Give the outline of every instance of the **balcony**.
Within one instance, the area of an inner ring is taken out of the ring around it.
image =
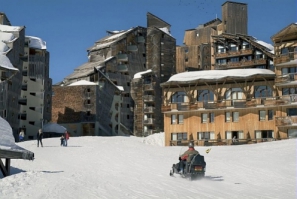
[[[148,118],[143,121],[144,125],[148,125],[146,124],[151,125],[155,123],[155,119],[151,118]]]
[[[128,61],[128,55],[124,53],[120,53],[116,56],[118,61],[123,61],[124,62]]]
[[[154,101],[155,100],[155,96],[151,95],[147,95],[143,96],[143,98],[145,102]]]
[[[145,112],[143,113],[153,113],[155,111],[155,107],[147,107],[146,108],[145,107],[143,111]]]
[[[154,90],[154,83],[149,83],[151,84],[144,84],[144,90]]]
[[[275,122],[276,126],[297,126],[297,115],[293,116],[289,116],[281,117],[277,117],[275,118]]]
[[[291,94],[293,95],[289,95],[274,97],[268,97],[249,99],[233,99],[229,100],[209,101],[198,101],[194,103],[173,103],[169,105],[165,106],[164,104],[162,107],[162,112],[173,111],[191,111],[195,110],[216,109],[238,108],[242,109],[243,108],[257,107],[270,106],[282,106],[289,105],[293,103],[297,103],[297,94]]]
[[[297,52],[290,52],[288,53],[279,55],[279,56],[274,59],[274,61],[275,65],[291,61],[292,60],[297,59]]]
[[[219,70],[221,69],[225,69],[240,68],[252,66],[257,65],[266,65],[266,59],[255,59],[253,60],[243,60],[236,62],[229,62],[225,64],[215,64],[215,69]]]
[[[137,38],[137,42],[140,43],[145,43],[145,38],[142,36],[138,36]]]
[[[215,53],[215,58],[224,58],[238,56],[248,55],[252,55],[253,54],[253,50],[252,49],[248,49],[248,48],[246,49],[242,49],[238,51],[231,51],[219,53]]]
[[[124,64],[120,64],[122,65],[117,65],[117,70],[120,72],[128,72],[128,65]]]
[[[275,82],[276,86],[286,85],[287,84],[292,82],[297,81],[297,73],[291,73],[287,74],[281,75],[276,76]]]
[[[138,50],[138,49],[137,45],[129,45],[128,47],[127,45],[127,50],[133,52],[137,52]]]

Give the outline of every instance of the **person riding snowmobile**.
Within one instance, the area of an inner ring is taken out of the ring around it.
[[[192,155],[196,155],[200,153],[198,151],[194,149],[194,145],[191,141],[188,145],[189,149],[182,154],[179,158],[180,162],[176,164],[175,163],[175,168],[180,172],[178,173],[183,173],[184,171],[185,165],[190,162],[192,157],[194,156]]]

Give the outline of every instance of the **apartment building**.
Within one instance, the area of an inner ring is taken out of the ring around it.
[[[11,68],[15,68],[15,70],[8,70],[1,68],[0,97],[0,116],[4,118],[11,125],[15,139],[18,141],[18,135],[21,129],[25,129],[25,139],[34,139],[34,137],[37,132],[38,128],[42,128],[42,123],[50,120],[51,102],[51,80],[49,77],[49,54],[45,48],[41,49],[38,48],[38,43],[41,39],[34,37],[29,37],[25,36],[25,27],[21,26],[12,26],[4,13],[0,13],[0,20],[2,24],[0,25],[1,50],[3,57],[1,54],[1,66],[9,65]]]
[[[43,127],[43,125],[51,121],[52,93],[52,81],[49,77],[49,52],[47,51],[46,42],[40,38],[32,36],[25,36],[24,54],[20,58],[22,61],[22,79],[21,94],[19,98],[20,110],[19,114],[20,124],[20,129],[23,129],[25,133],[25,139],[36,139],[36,135],[38,131],[38,129]]]
[[[107,36],[95,42],[95,44],[87,50],[88,54],[88,62],[76,68],[73,73],[64,78],[64,80],[53,87],[53,110],[52,115],[53,121],[63,125],[70,131],[74,131],[77,121],[70,121],[71,115],[71,111],[67,112],[66,110],[74,110],[76,113],[80,108],[81,114],[88,115],[88,110],[83,108],[85,101],[74,103],[64,104],[64,110],[60,103],[68,94],[76,98],[79,94],[74,91],[71,95],[71,89],[66,88],[76,82],[84,80],[90,83],[95,83],[96,85],[93,90],[94,94],[87,103],[87,105],[94,105],[94,109],[90,110],[89,114],[94,116],[91,119],[93,131],[91,135],[133,135],[142,136],[142,130],[152,133],[152,130],[159,130],[163,128],[163,116],[161,113],[161,88],[159,84],[168,80],[175,70],[175,59],[171,58],[175,56],[175,40],[170,34],[170,25],[152,14],[147,12],[147,27],[133,27],[127,30],[119,31],[107,31]],[[136,99],[134,95],[136,91],[133,80],[136,73],[151,70],[156,82],[155,89],[146,90],[145,96],[136,96],[142,98],[150,98],[144,105],[142,100]],[[140,107],[153,109],[157,113],[143,114]],[[76,131],[81,135],[87,135],[86,131],[79,125]],[[150,120],[150,122],[143,126],[137,125],[143,121],[139,118],[144,118],[144,122]],[[84,95],[85,89],[82,89],[80,96]],[[56,95],[56,93],[64,93],[60,95]],[[152,124],[153,118],[156,123]],[[64,89],[65,92],[59,91]],[[61,118],[69,118],[65,120]],[[151,97],[156,95],[157,97]]]
[[[132,109],[134,103],[130,95],[130,83],[134,74],[145,69],[145,44],[146,28],[140,27],[135,27],[128,30],[122,31],[107,31],[108,36],[96,41],[94,45],[88,49],[88,62],[76,68],[72,74],[64,78],[64,81],[52,88],[55,94],[57,89],[64,89],[57,86],[66,87],[78,81],[84,80],[90,82],[95,83],[98,88],[93,90],[95,95],[89,101],[90,104],[96,104],[95,108],[88,113],[95,116],[91,120],[94,125],[94,135],[117,135],[132,134],[133,130],[133,114]],[[64,118],[72,118],[67,116],[66,109],[74,109],[73,106],[81,106],[70,103],[64,107],[64,111],[55,107],[56,101],[60,101],[59,96],[54,95],[53,98],[53,110],[52,117],[57,119],[57,115],[61,113],[64,114]],[[59,120],[59,123],[68,126],[77,121],[69,121]],[[82,109],[81,111],[87,116],[88,110]],[[86,134],[80,127],[79,129],[82,135]],[[56,119],[52,122],[58,122]]]
[[[223,20],[215,19],[195,29],[186,31],[185,36],[185,46],[177,47],[177,71],[182,73],[173,76],[166,82],[161,85],[163,89],[163,104],[165,140],[166,146],[187,144],[190,140],[194,140],[196,145],[215,145],[252,143],[296,137],[295,117],[296,113],[296,102],[295,98],[296,88],[296,82],[294,78],[296,71],[296,65],[294,56],[296,39],[294,33],[296,24],[292,24],[272,37],[275,47],[257,39],[247,34],[247,4],[226,1],[222,6],[222,12]],[[191,51],[196,48],[195,54]],[[232,16],[238,16],[232,20]],[[210,47],[206,51],[205,46]]]
[[[275,103],[278,103],[282,107],[282,111],[281,111],[276,118],[276,125],[281,133],[287,134],[288,138],[297,137],[297,78],[297,34],[296,36],[297,28],[297,23],[292,23],[287,26],[271,37],[274,44],[275,57],[274,60],[276,77],[275,82],[276,91],[278,96],[284,100],[276,100]]]
[[[151,14],[152,13],[147,13],[147,17],[148,25],[147,23],[146,58],[146,62],[147,70],[135,74],[133,80],[132,79],[131,95],[135,103],[134,110],[134,130],[133,134],[136,136],[147,136],[158,132],[162,132],[164,128],[163,115],[161,110],[162,98],[162,91],[160,84],[168,80],[171,75],[175,74],[175,56],[176,52],[175,48],[176,44],[176,40],[170,33],[170,24]]]

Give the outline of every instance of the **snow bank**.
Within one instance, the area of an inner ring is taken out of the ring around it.
[[[143,143],[150,145],[165,146],[165,137],[164,132],[160,132],[162,133],[156,133],[152,135],[148,136],[143,139]]]

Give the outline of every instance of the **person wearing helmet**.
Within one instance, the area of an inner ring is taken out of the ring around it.
[[[190,142],[189,142],[188,146],[189,146],[188,150],[183,153],[179,158],[180,162],[176,164],[175,165],[176,169],[180,172],[178,173],[183,173],[185,165],[190,162],[192,157],[195,155],[199,154],[199,153],[194,147],[194,143]]]

